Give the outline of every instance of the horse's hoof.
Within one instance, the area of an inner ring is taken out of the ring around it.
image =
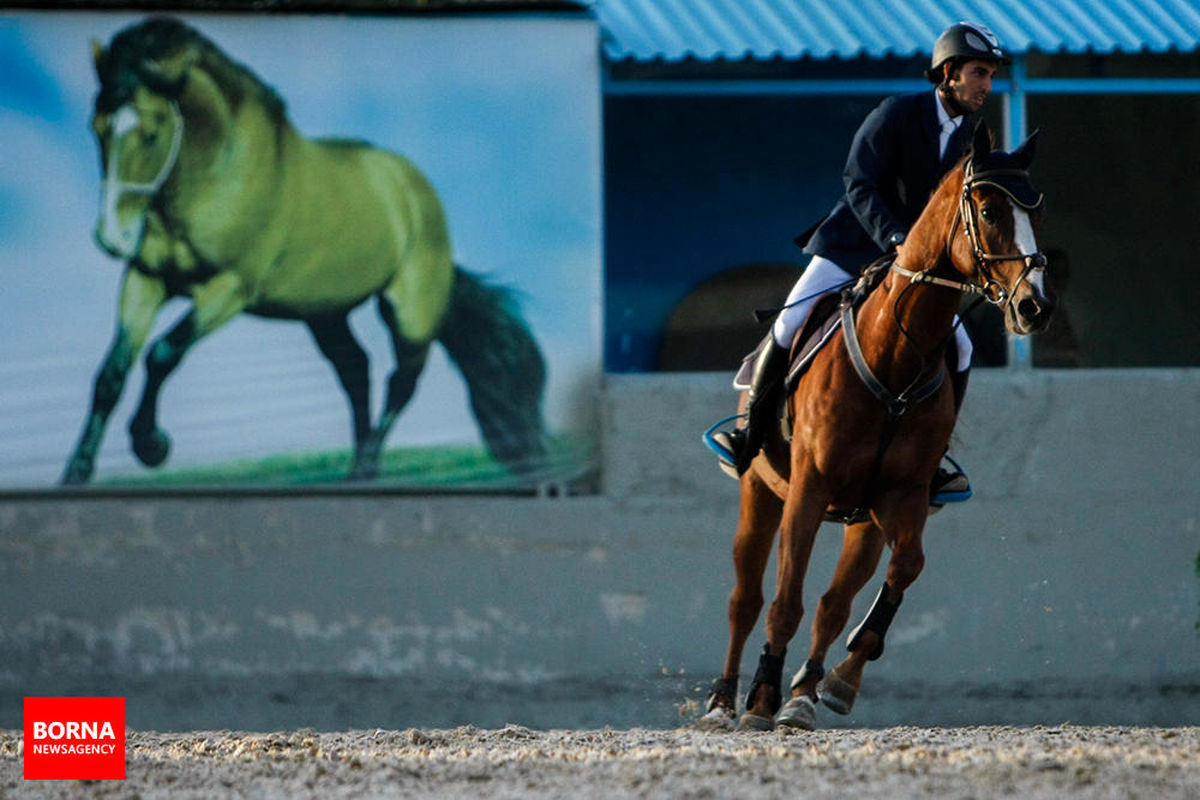
[[[727,732],[735,729],[735,712],[731,709],[719,706],[712,709],[697,721],[697,728],[703,731],[712,732]]]
[[[815,730],[815,705],[809,697],[801,695],[788,700],[777,714],[775,720],[777,726],[809,731]]]
[[[171,444],[170,437],[159,429],[155,429],[147,434],[134,435],[132,445],[134,454],[142,464],[148,467],[157,467],[165,461],[169,453]]]
[[[758,732],[771,731],[775,729],[775,722],[773,718],[769,717],[765,717],[751,713],[744,713],[740,719],[737,726],[737,730],[743,732]]]
[[[838,676],[836,670],[831,670],[818,682],[817,690],[820,701],[837,714],[846,715],[851,712],[858,690],[848,682]]]
[[[350,470],[345,479],[352,482],[373,481],[378,478],[380,471],[380,452],[378,447],[368,444],[356,449]]]
[[[346,477],[346,481],[374,481],[379,475],[380,469],[378,457],[360,452],[355,456],[351,468]]]
[[[93,471],[93,465],[91,461],[74,460],[68,464],[61,479],[61,485],[82,485],[88,483]]]

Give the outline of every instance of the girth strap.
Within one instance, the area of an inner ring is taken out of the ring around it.
[[[946,375],[944,359],[939,358],[939,368],[934,377],[910,393],[908,387],[896,396],[875,376],[866,362],[857,333],[853,305],[849,302],[843,302],[840,308],[842,322],[843,338],[848,354],[857,374],[873,395],[883,403],[887,412],[884,427],[880,437],[871,471],[864,488],[863,499],[859,507],[849,511],[847,518],[857,518],[867,511],[869,499],[882,468],[884,456],[894,437],[901,418],[913,404],[918,404],[934,394],[944,382]]]
[[[843,302],[840,308],[844,340],[848,354],[857,374],[872,394],[884,404],[888,411],[889,417],[898,417],[904,414],[911,405],[917,404],[933,395],[945,380],[946,373],[944,360],[939,359],[940,367],[936,374],[928,381],[910,393],[907,388],[898,395],[894,395],[885,385],[876,378],[867,363],[859,341],[856,328],[854,310],[850,304]]]

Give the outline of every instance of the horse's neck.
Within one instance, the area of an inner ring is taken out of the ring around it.
[[[272,173],[281,163],[280,151],[292,130],[285,117],[276,113],[243,88],[235,91],[224,85],[229,79],[197,68],[189,78],[187,86],[179,101],[185,128],[185,144],[167,205],[169,215],[175,219],[174,229],[185,231],[196,214],[208,217],[212,203],[229,204],[231,196],[235,201],[258,202],[262,199],[246,191],[244,185],[250,175],[258,184],[270,184],[278,179]]]
[[[901,387],[934,368],[953,332],[953,320],[962,294],[949,288],[930,284],[911,284],[909,278],[891,270],[867,299],[860,312],[857,325],[864,355],[878,377],[893,388]],[[945,246],[955,224],[944,204],[935,206],[936,198],[914,226],[897,259],[897,265],[915,272],[954,273]]]
[[[197,261],[226,265],[251,255],[232,244],[253,239],[255,232],[267,228],[278,204],[286,143],[295,132],[264,106],[253,97],[243,96],[231,100],[210,74],[195,70],[179,102],[185,125],[184,145],[174,175],[169,179],[160,208],[166,228],[175,242],[174,249],[191,251]]]
[[[193,162],[207,167],[218,166],[223,170],[233,172],[243,167],[237,161],[243,161],[257,169],[269,168],[281,137],[261,134],[281,125],[287,126],[286,119],[275,119],[274,113],[243,87],[233,83],[234,78],[220,70],[194,69],[180,102],[191,143]],[[208,175],[205,179],[212,180],[220,176]]]

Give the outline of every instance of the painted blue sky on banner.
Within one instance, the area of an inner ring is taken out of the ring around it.
[[[545,413],[550,431],[586,430],[594,423],[594,391],[600,370],[600,101],[595,23],[579,17],[477,17],[432,19],[347,17],[179,15],[279,92],[297,129],[305,135],[360,138],[408,157],[430,178],[446,207],[456,263],[514,289],[548,364]],[[107,44],[115,32],[144,18],[141,14],[7,13],[0,20],[0,254],[4,277],[0,310],[0,487],[55,484],[83,424],[95,374],[112,337],[122,265],[93,243],[100,187],[99,157],[88,123],[96,90],[90,40]],[[172,468],[280,452],[349,446],[349,416],[341,389],[303,324],[242,315],[196,346],[168,382],[160,401],[162,425],[173,435]],[[391,446],[479,441],[461,378],[436,346],[416,393],[388,438]],[[145,471],[131,456],[126,428],[145,378],[140,364],[130,375],[97,460],[97,476]],[[392,361],[385,331],[370,302],[352,314],[352,327],[371,355],[373,406],[377,415]],[[158,334],[179,318],[184,301],[174,300],[158,315]]]

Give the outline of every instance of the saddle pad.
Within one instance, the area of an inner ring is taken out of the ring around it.
[[[840,295],[836,292],[819,299],[813,308],[802,329],[798,332],[797,339],[801,344],[793,348],[786,379],[786,385],[789,392],[806,370],[815,356],[841,326],[841,317],[836,312],[839,306]],[[753,373],[754,364],[766,340],[764,339],[756,348],[745,357],[733,381],[733,389],[741,391],[749,389]]]
[[[836,313],[837,303],[832,303],[823,309],[818,309],[827,315],[819,326],[814,329],[808,336],[801,347],[797,348],[792,358],[785,382],[786,392],[792,391],[801,377],[811,364],[816,355],[833,337],[836,332],[842,327],[842,320],[840,315]]]

